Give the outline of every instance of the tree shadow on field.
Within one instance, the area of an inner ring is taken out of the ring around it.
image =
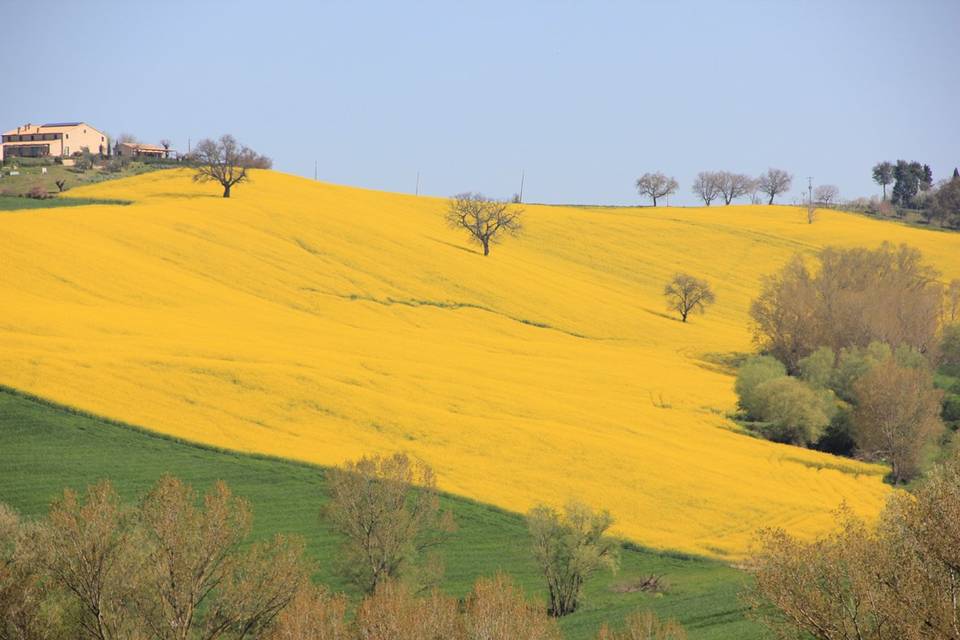
[[[480,251],[476,250],[432,237],[426,236],[431,240],[438,243],[451,247],[458,250],[466,252],[472,255],[482,255]]]
[[[149,195],[148,197],[176,198],[177,199],[189,199],[212,198],[222,199],[222,195],[210,194],[202,193],[204,194],[198,194],[179,192],[157,192]]]
[[[655,316],[666,319],[671,321],[680,323],[681,321],[679,317],[676,317],[667,313],[653,310],[648,308],[643,308],[643,311]]]

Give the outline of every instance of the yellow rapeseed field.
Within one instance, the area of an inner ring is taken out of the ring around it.
[[[74,190],[73,196],[135,199],[133,206],[96,206],[0,213],[0,382],[69,405],[202,443],[332,465],[368,452],[409,451],[435,466],[444,490],[521,512],[541,500],[557,505],[572,496],[612,510],[618,532],[643,544],[734,559],[743,556],[757,527],[778,525],[803,536],[824,532],[842,500],[866,516],[877,512],[887,493],[882,468],[748,437],[725,417],[734,407],[733,379],[720,364],[723,354],[751,350],[747,310],[762,275],[776,270],[793,254],[830,244],[875,246],[884,239],[914,244],[949,277],[960,277],[960,235],[926,231],[825,211],[813,226],[797,208],[757,206],[640,209],[527,206],[525,235],[502,243],[485,259],[442,219],[445,201],[329,185],[272,172],[260,172],[225,201],[215,186],[193,184],[187,172],[166,171]],[[678,269],[710,279],[719,300],[709,313],[683,325],[663,309],[662,285]]]

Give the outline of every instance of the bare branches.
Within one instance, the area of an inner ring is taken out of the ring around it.
[[[744,174],[737,174],[725,171],[719,172],[719,188],[726,205],[730,205],[732,200],[749,194],[756,189],[755,180],[749,176]]]
[[[692,192],[700,198],[706,206],[710,206],[711,202],[721,194],[721,182],[722,174],[718,172],[699,172],[692,186]]]
[[[820,640],[883,640],[925,638],[960,640],[960,471],[960,459],[954,458],[911,493],[902,492],[892,495],[875,528],[842,509],[839,529],[828,537],[814,542],[801,541],[779,530],[760,532],[760,552],[745,567],[754,578],[745,596],[756,617],[781,638],[811,637]]]
[[[813,197],[815,202],[825,206],[829,206],[837,201],[839,197],[839,188],[834,185],[827,184],[817,186],[813,193]]]
[[[365,457],[330,472],[331,500],[325,513],[345,538],[342,571],[364,591],[372,593],[385,581],[402,577],[409,578],[416,568],[414,563],[443,540],[455,528],[450,512],[441,512],[434,473],[428,465],[411,459],[405,454],[399,453],[389,457]],[[428,584],[438,579],[439,575],[419,575],[420,584]],[[438,571],[440,566],[427,563],[424,568]]]
[[[488,199],[477,193],[464,193],[452,197],[446,214],[446,220],[451,227],[465,229],[473,240],[482,246],[484,256],[489,255],[490,245],[498,242],[503,235],[518,235],[522,230],[521,218],[524,210],[510,203]]]
[[[662,173],[658,172],[654,173],[646,173],[636,180],[636,187],[639,194],[651,198],[653,206],[657,206],[657,200],[661,198],[676,192],[679,187],[678,183],[673,177],[668,177]]]
[[[683,322],[687,321],[688,315],[694,310],[704,313],[707,306],[715,302],[715,296],[708,282],[684,273],[677,273],[664,288],[664,295],[667,300],[668,309],[679,312]]]
[[[772,205],[776,196],[786,192],[791,188],[793,176],[787,172],[779,169],[770,168],[767,172],[761,175],[757,180],[759,191],[769,196],[768,204]]]
[[[197,165],[194,180],[198,182],[216,181],[224,188],[223,197],[229,199],[232,186],[249,179],[248,169],[269,169],[273,163],[268,157],[258,154],[248,147],[239,144],[233,136],[226,134],[216,141],[209,139],[201,140],[190,156]]]

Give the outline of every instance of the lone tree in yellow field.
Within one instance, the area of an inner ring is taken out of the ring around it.
[[[678,312],[683,322],[687,321],[688,314],[696,310],[704,314],[707,305],[715,303],[715,296],[708,282],[684,273],[677,273],[665,287],[664,292],[667,301],[668,309]]]
[[[484,257],[489,255],[490,245],[497,242],[504,235],[516,235],[522,230],[521,217],[524,210],[506,202],[489,199],[478,193],[465,193],[454,196],[451,200],[446,215],[447,222],[453,227],[466,229],[474,241],[481,245]]]
[[[223,197],[229,199],[232,186],[248,179],[248,170],[254,168],[269,169],[272,165],[272,160],[239,143],[232,135],[222,135],[219,140],[205,139],[200,141],[190,157],[197,164],[194,180],[198,182],[216,181],[224,188]]]

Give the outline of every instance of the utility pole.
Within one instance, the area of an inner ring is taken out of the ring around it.
[[[812,177],[808,177],[808,203],[812,203]]]
[[[319,161],[315,160],[314,175],[314,180],[317,181],[318,177],[318,162]]]
[[[418,169],[417,173],[416,182],[416,188],[415,195],[419,196],[420,188],[420,172]]]
[[[521,178],[520,189],[518,198],[519,202],[523,203],[523,196],[525,177],[525,170],[522,170],[521,174]]]

